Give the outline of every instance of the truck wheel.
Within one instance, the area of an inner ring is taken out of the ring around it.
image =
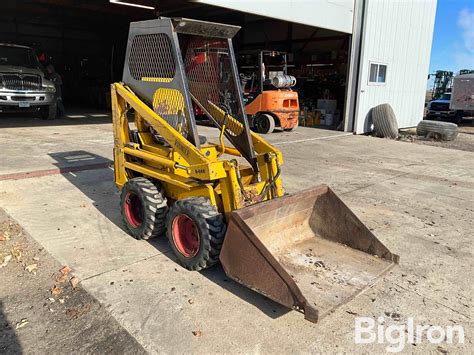
[[[463,120],[464,112],[462,111],[456,111],[455,122],[455,123],[459,125],[460,124],[464,121]]]
[[[189,270],[194,270],[198,271],[209,267],[218,262],[219,255],[222,245],[226,228],[226,225],[222,216],[208,198],[202,197],[193,197],[175,201],[168,214],[166,226],[167,230],[167,234],[171,248],[181,265]]]
[[[121,194],[121,212],[124,223],[128,231],[134,238],[147,240],[163,234],[165,230],[165,221],[168,210],[166,197],[164,197],[163,193],[151,180],[141,177],[137,177],[128,181],[123,188]]]
[[[389,104],[380,104],[382,105],[375,106],[372,110],[372,121],[374,125],[374,130],[377,136],[382,137],[394,139],[398,138],[398,125],[396,117],[394,112],[392,108]]]
[[[458,134],[458,128],[456,124],[448,122],[433,121],[427,120],[422,120],[418,125],[416,131],[418,136],[431,137],[436,137],[442,140],[450,141],[455,139]]]
[[[41,107],[40,111],[41,115],[42,118],[46,120],[52,120],[56,118],[57,116],[57,103],[56,105],[55,103],[50,105]]]
[[[275,121],[273,117],[269,114],[262,113],[264,114],[259,114],[255,119],[255,126],[257,133],[264,134],[268,134],[273,132],[275,127]]]

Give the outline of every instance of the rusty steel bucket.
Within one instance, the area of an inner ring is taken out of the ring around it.
[[[303,312],[306,319],[314,322],[362,292],[375,283],[378,278],[399,262],[399,257],[388,250],[329,187],[322,185],[317,187],[234,211],[231,215],[220,257],[221,262],[226,274],[234,280],[264,295],[282,305]]]

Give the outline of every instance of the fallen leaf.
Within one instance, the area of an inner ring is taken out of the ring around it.
[[[16,323],[16,329],[19,329],[27,325],[29,322],[26,318],[22,318],[20,322]]]
[[[56,285],[52,288],[51,293],[51,294],[55,296],[61,294],[63,290],[60,286],[56,286]]]
[[[62,275],[56,279],[56,282],[61,283],[67,282],[68,278],[68,275]]]
[[[8,255],[4,257],[3,260],[2,264],[0,264],[0,268],[1,268],[5,267],[12,258],[12,255]]]
[[[78,277],[75,276],[73,277],[69,280],[70,284],[73,288],[77,288],[76,287],[80,281]]]
[[[0,235],[0,241],[8,241],[10,239],[10,235],[8,231],[4,231],[2,235]]]
[[[61,297],[58,301],[62,304],[64,304],[65,300],[62,298]]]
[[[31,273],[36,274],[37,269],[37,265],[38,264],[34,263],[32,264],[31,264],[25,267],[25,270]]]
[[[202,331],[200,330],[194,330],[196,331],[192,331],[192,334],[197,337],[201,337],[202,335]]]
[[[60,271],[62,275],[67,275],[72,271],[71,267],[70,269],[67,265],[63,267],[58,271]]]
[[[22,254],[21,250],[17,247],[13,247],[10,252],[13,257],[15,257],[16,261],[19,262],[21,258]]]

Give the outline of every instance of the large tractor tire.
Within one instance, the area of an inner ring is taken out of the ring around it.
[[[164,234],[166,217],[168,211],[167,200],[162,191],[160,191],[159,187],[150,180],[142,177],[137,177],[128,181],[123,188],[121,194],[121,210],[123,221],[128,231],[134,238],[147,240],[158,236]]]
[[[264,134],[269,134],[273,132],[275,128],[275,119],[270,114],[262,113],[257,115],[255,119],[255,128],[257,132],[257,133]]]
[[[226,229],[226,225],[222,216],[208,198],[202,197],[192,197],[187,199],[177,200],[170,209],[168,214],[166,226],[167,230],[167,234],[171,248],[181,265],[189,270],[194,270],[198,271],[210,267],[218,262]]]
[[[372,121],[374,126],[374,130],[377,136],[382,137],[394,139],[398,138],[398,125],[396,117],[394,112],[392,108],[389,104],[382,104],[373,108],[371,113],[372,117]]]
[[[421,136],[429,138],[434,138],[440,140],[450,141],[455,139],[458,134],[458,126],[454,123],[438,121],[424,120],[418,124],[416,131],[418,136]]]

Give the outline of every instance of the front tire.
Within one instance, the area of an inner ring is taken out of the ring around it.
[[[275,119],[269,114],[265,114],[264,112],[263,114],[259,114],[255,119],[255,128],[257,132],[257,133],[264,134],[269,134],[273,132],[275,127]]]
[[[168,210],[166,198],[157,186],[151,180],[141,177],[137,177],[128,181],[123,188],[121,194],[121,211],[124,224],[131,235],[136,239],[141,239],[148,240],[165,233],[165,221]]]
[[[52,120],[56,118],[57,116],[57,104],[54,103],[47,106],[43,106],[40,110],[41,116],[44,120]]]
[[[217,263],[222,245],[226,229],[226,225],[222,216],[208,198],[202,197],[192,197],[176,201],[170,209],[168,214],[166,226],[168,239],[173,252],[182,266],[189,270],[194,270],[198,271],[209,267]]]

